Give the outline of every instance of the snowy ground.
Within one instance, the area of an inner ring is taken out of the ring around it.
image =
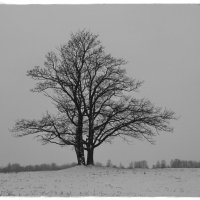
[[[27,172],[4,174],[0,172],[0,196],[146,196],[150,197],[155,196],[188,196],[192,197],[196,196],[200,197],[200,169],[150,169],[146,170],[142,169],[118,169],[102,167],[83,167],[77,166],[75,167],[59,171],[39,172]]]

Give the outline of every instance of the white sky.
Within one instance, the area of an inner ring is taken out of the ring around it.
[[[46,110],[54,111],[50,101],[41,95],[31,93],[30,89],[34,87],[35,82],[26,76],[26,71],[37,65],[43,64],[45,54],[69,39],[70,33],[85,28],[100,35],[100,39],[108,52],[117,57],[122,57],[129,61],[127,65],[127,71],[129,75],[145,82],[139,93],[140,96],[148,98],[157,105],[174,110],[182,118],[172,123],[175,129],[173,134],[164,133],[156,138],[156,145],[152,145],[146,142],[134,141],[131,146],[120,140],[114,140],[112,145],[103,145],[95,150],[95,161],[105,162],[110,159],[116,164],[122,163],[127,166],[130,161],[147,159],[151,163],[163,159],[169,160],[174,158],[200,160],[199,154],[200,150],[199,119],[200,107],[199,108],[200,97],[199,89],[200,59],[199,55],[200,49],[200,5],[88,5],[80,5],[72,6],[68,5],[52,6],[6,6],[0,5],[0,12],[0,87],[0,122],[1,127],[0,154],[0,166],[5,165],[9,162],[17,162],[21,164],[31,164],[55,162],[59,164],[76,161],[74,153],[70,147],[62,148],[52,145],[43,146],[31,137],[15,138],[7,130],[13,126],[15,121],[22,118],[39,119]]]

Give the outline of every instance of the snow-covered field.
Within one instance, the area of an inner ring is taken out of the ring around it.
[[[120,169],[101,167],[83,167],[78,166],[60,171],[36,172],[26,172],[5,174],[1,173],[0,176],[0,195],[3,196],[73,196],[146,196],[150,197],[155,196],[188,196],[192,197],[196,196],[200,197],[200,169],[150,169],[146,170],[142,169]]]

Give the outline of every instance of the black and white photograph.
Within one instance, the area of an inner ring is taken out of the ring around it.
[[[27,4],[21,5],[0,3],[0,140],[0,197],[127,197],[200,197],[200,86],[200,4],[194,4],[102,4],[53,4]]]

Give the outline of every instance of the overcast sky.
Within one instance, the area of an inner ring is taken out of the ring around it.
[[[23,165],[28,164],[48,163],[55,162],[59,164],[68,163],[76,160],[75,154],[70,146],[62,148],[52,144],[43,146],[32,137],[14,138],[8,129],[13,127],[16,120],[21,118],[34,119],[39,119],[46,110],[53,112],[54,108],[46,97],[38,94],[31,93],[30,89],[34,87],[35,82],[25,75],[27,71],[37,65],[43,66],[45,53],[51,51],[64,42],[69,41],[70,33],[85,28],[98,35],[107,52],[116,57],[121,57],[129,61],[126,67],[128,75],[139,80],[144,80],[144,84],[140,91],[139,96],[148,98],[156,105],[168,108],[176,112],[180,119],[171,123],[174,128],[174,133],[163,133],[156,137],[156,144],[152,145],[145,141],[134,140],[131,145],[117,139],[113,141],[112,145],[108,144],[98,147],[95,152],[95,161],[106,162],[109,158],[116,164],[122,163],[127,166],[130,161],[146,159],[150,163],[163,159],[168,160],[176,158],[191,160],[200,160],[200,134],[199,130],[200,120],[200,86],[200,6],[195,5],[99,5],[71,6],[67,5],[53,6],[6,6],[0,5],[0,131],[0,166],[5,165],[9,162],[16,162]]]

